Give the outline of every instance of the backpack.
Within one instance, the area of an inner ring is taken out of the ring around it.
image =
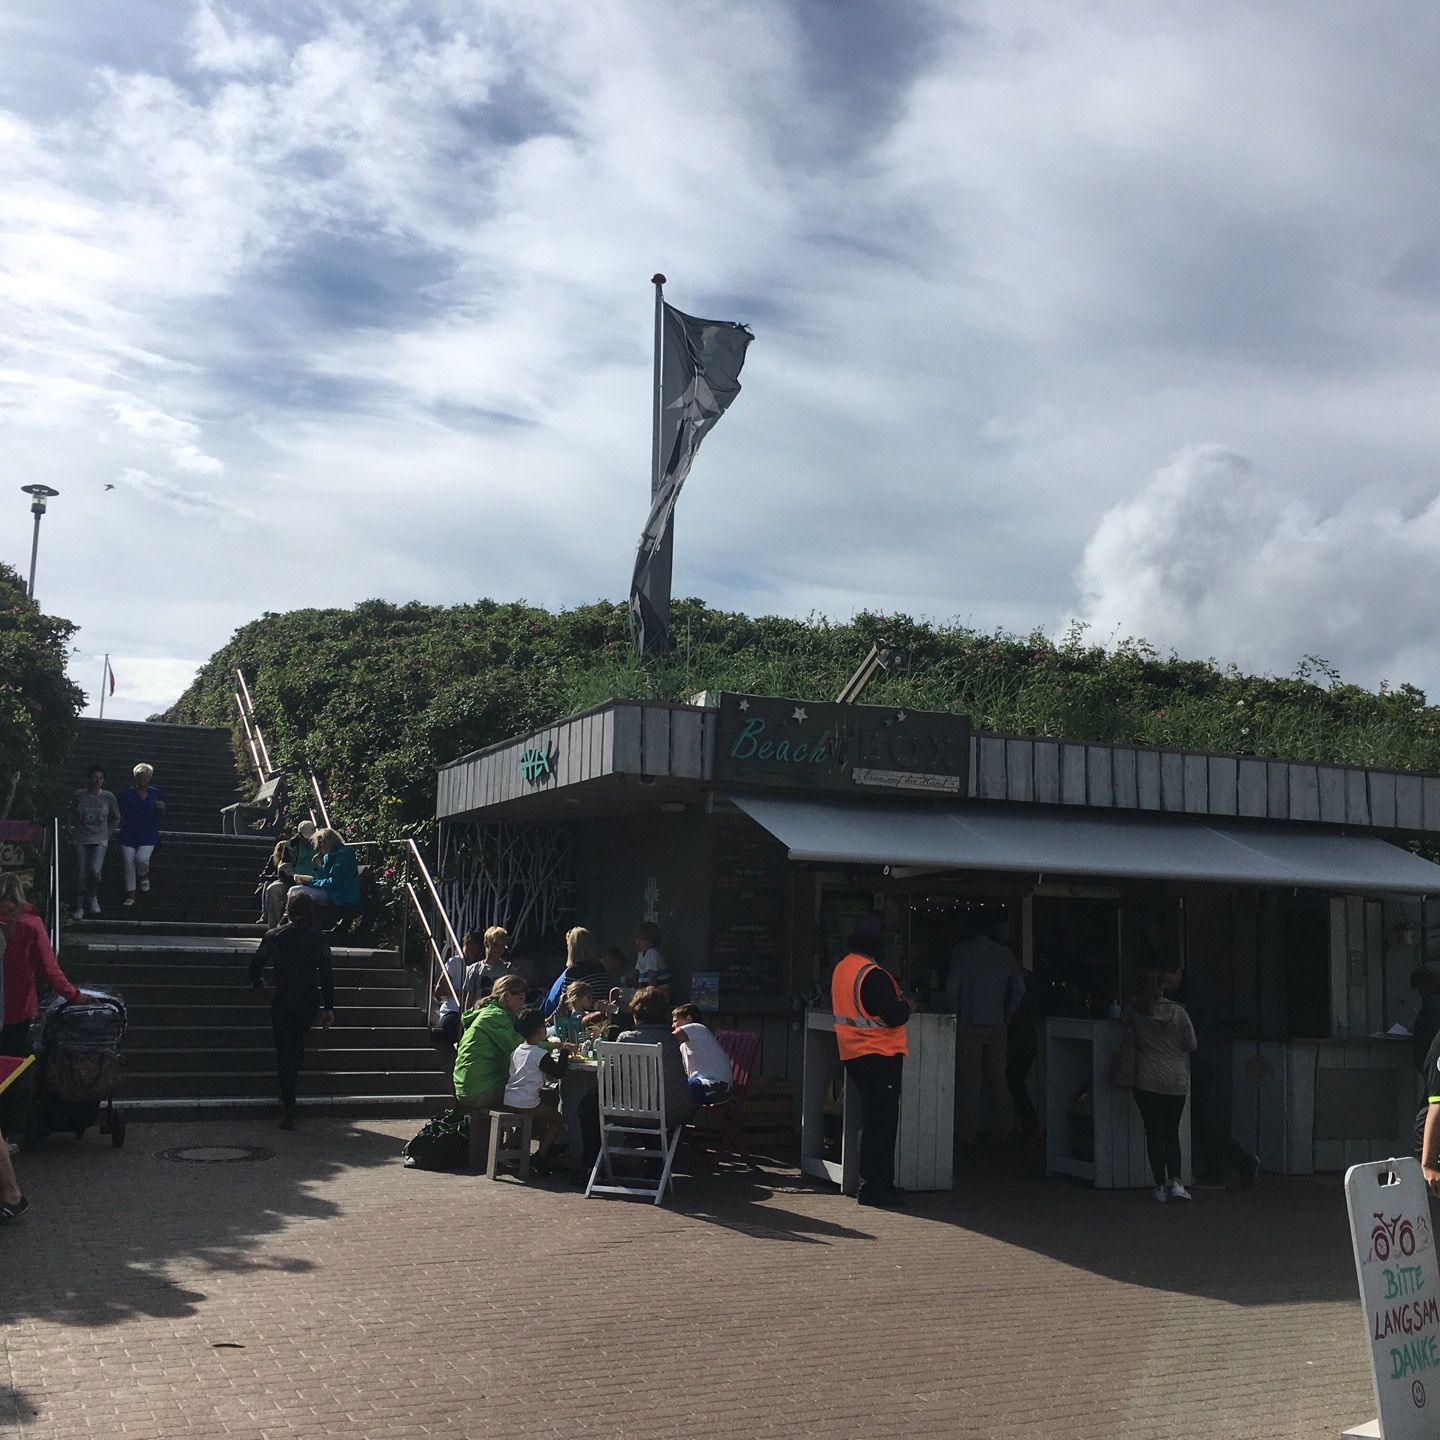
[[[439,1171],[463,1169],[469,1161],[469,1115],[453,1106],[426,1123],[422,1128],[402,1149],[405,1167]]]

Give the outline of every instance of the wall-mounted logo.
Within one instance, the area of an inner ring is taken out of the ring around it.
[[[555,753],[553,747],[542,749],[532,746],[525,749],[520,755],[518,765],[520,775],[529,785],[541,785],[555,778]]]

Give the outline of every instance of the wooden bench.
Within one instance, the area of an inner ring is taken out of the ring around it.
[[[236,802],[221,809],[222,833],[239,835],[242,825],[248,829],[257,818],[265,822],[262,828],[269,830],[277,827],[285,797],[284,776],[277,775],[262,783],[251,801]]]
[[[516,1162],[518,1177],[522,1182],[529,1180],[532,1119],[531,1115],[498,1109],[470,1111],[469,1148],[469,1168],[471,1173],[478,1173],[484,1156],[484,1173],[492,1180],[499,1179],[502,1163]],[[488,1119],[488,1141],[483,1138],[487,1133],[484,1121]]]

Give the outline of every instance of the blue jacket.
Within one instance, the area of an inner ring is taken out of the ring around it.
[[[164,797],[152,784],[143,798],[133,784],[118,795],[118,808],[120,813],[119,838],[121,844],[134,847],[159,844],[160,839],[160,814],[154,803]]]
[[[332,905],[339,906],[358,906],[361,902],[360,880],[354,850],[340,842],[328,855],[315,857],[315,877],[311,883],[316,888],[325,892]]]

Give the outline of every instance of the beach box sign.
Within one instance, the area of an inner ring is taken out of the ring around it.
[[[1408,1157],[1350,1167],[1344,1179],[1347,1205],[1378,1413],[1377,1421],[1342,1433],[1346,1436],[1383,1436],[1385,1440],[1433,1440],[1440,1431],[1440,1282],[1427,1193],[1418,1161]]]

